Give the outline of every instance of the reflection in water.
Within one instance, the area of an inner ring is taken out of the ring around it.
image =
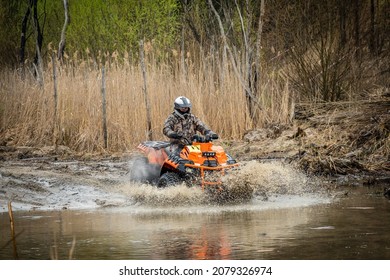
[[[191,253],[189,259],[205,260],[206,259],[217,259],[224,260],[231,259],[231,253],[232,253],[230,241],[226,233],[223,228],[218,228],[210,239],[208,233],[208,227],[202,226],[199,239],[193,244],[189,248]]]

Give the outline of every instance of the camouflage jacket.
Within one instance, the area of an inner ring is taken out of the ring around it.
[[[178,133],[182,133],[183,137],[180,141],[190,145],[192,137],[196,134],[197,131],[203,134],[205,134],[211,130],[198,118],[194,114],[189,113],[184,116],[175,111],[169,115],[164,124],[163,130],[163,134],[168,137],[169,134],[174,132]],[[174,143],[178,143],[178,140],[170,138],[170,141]]]

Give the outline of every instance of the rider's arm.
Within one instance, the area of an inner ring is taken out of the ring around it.
[[[210,128],[208,128],[208,126],[203,123],[198,117],[194,116],[194,120],[195,130],[200,132],[204,135],[209,134],[207,133],[211,132]]]
[[[208,126],[203,123],[200,119],[195,116],[194,117],[194,123],[196,127],[196,130],[200,132],[207,137],[211,137],[208,139],[218,139],[218,135],[210,129],[209,130]]]
[[[166,120],[164,123],[163,130],[163,134],[169,138],[174,139],[179,139],[183,136],[181,134],[174,131],[175,119],[176,118],[172,115],[170,115]]]

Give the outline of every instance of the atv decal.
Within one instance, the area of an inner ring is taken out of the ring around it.
[[[201,145],[190,145],[192,146],[187,146],[190,153],[193,152],[199,152],[201,151],[200,146]]]

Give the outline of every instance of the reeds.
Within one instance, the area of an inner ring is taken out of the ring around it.
[[[138,64],[132,62],[131,58],[122,58],[120,63],[115,55],[105,59],[106,78],[107,126],[107,148],[105,148],[102,120],[102,97],[101,93],[102,73],[98,63],[88,58],[80,59],[76,55],[73,59],[69,58],[65,64],[55,66],[57,99],[54,95],[53,63],[49,60],[44,72],[44,85],[40,88],[31,75],[23,80],[16,70],[3,70],[0,74],[0,132],[7,145],[46,146],[68,145],[72,150],[82,152],[125,151],[133,149],[135,144],[147,138],[147,130],[146,109],[142,90],[143,84],[142,72]],[[193,106],[192,112],[198,116],[224,139],[240,139],[246,131],[270,122],[288,122],[291,109],[291,98],[286,80],[281,79],[279,75],[272,77],[266,75],[262,82],[259,101],[263,106],[256,124],[249,118],[243,89],[234,71],[225,71],[224,82],[217,81],[219,67],[212,59],[206,58],[195,63],[188,61],[186,71],[181,71],[179,63],[173,68],[172,63],[156,62],[150,54],[146,60],[147,87],[151,105],[151,129],[155,140],[164,139],[162,128],[163,122],[173,108],[173,101],[177,96],[184,95],[191,99]]]

